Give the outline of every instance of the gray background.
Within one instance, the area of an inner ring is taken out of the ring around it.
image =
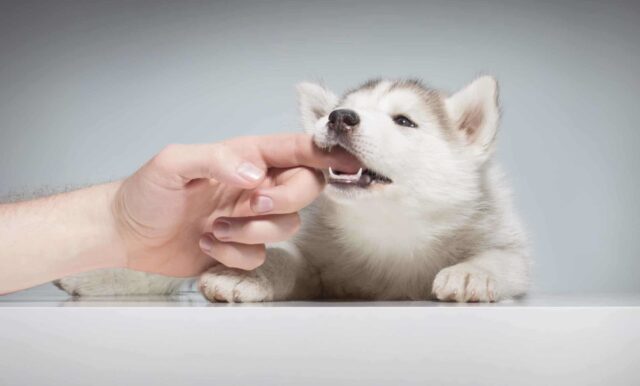
[[[523,217],[532,232],[536,256],[535,288],[539,291],[640,291],[640,250],[638,238],[640,215],[638,174],[640,137],[638,100],[640,81],[640,5],[616,2],[547,2],[449,1],[410,3],[389,0],[382,2],[197,2],[17,1],[0,3],[0,197],[28,193],[46,187],[53,189],[97,183],[126,176],[166,144],[214,141],[236,135],[298,130],[292,85],[301,80],[321,80],[339,92],[372,76],[419,77],[436,87],[453,91],[480,73],[496,74],[500,82],[504,115],[498,155],[509,172]]]

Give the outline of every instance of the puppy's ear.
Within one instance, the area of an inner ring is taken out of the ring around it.
[[[338,102],[337,96],[328,90],[318,84],[306,82],[301,82],[296,87],[298,98],[298,102],[301,119],[304,129],[309,132],[313,130],[318,119],[330,113]]]
[[[500,114],[498,103],[498,87],[496,79],[490,76],[483,76],[476,79],[464,88],[446,99],[445,105],[454,129],[465,138],[468,144],[478,151],[479,155],[488,156],[492,150],[499,122]]]

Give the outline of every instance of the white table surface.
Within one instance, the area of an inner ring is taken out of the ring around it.
[[[45,287],[0,297],[0,385],[118,385],[139,384],[162,385],[340,385],[344,384],[385,385],[640,385],[640,294],[562,295],[535,294],[519,300],[494,304],[459,304],[428,302],[286,302],[259,304],[210,304],[195,292],[185,292],[173,297],[99,298],[74,299]]]

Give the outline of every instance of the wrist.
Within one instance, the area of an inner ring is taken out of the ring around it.
[[[83,264],[83,270],[87,270],[103,268],[121,268],[127,266],[127,252],[123,238],[119,231],[115,208],[115,203],[122,181],[117,181],[89,188],[86,197],[86,218],[84,219],[91,230],[87,234],[88,241]]]
[[[56,276],[67,276],[96,269],[125,267],[126,263],[126,253],[122,239],[118,233],[116,220],[113,211],[113,203],[121,182],[117,181],[110,183],[99,185],[68,193],[67,201],[69,202],[69,209],[74,212],[61,227],[68,227],[69,237],[75,240],[74,249],[70,251],[70,258],[66,264],[61,264],[65,271]]]

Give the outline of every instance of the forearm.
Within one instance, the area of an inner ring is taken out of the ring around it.
[[[65,276],[93,269],[126,266],[126,256],[123,245],[118,234],[112,211],[112,202],[120,183],[116,182],[92,187],[36,200],[19,203],[0,205],[0,294],[11,292],[37,285]]]

